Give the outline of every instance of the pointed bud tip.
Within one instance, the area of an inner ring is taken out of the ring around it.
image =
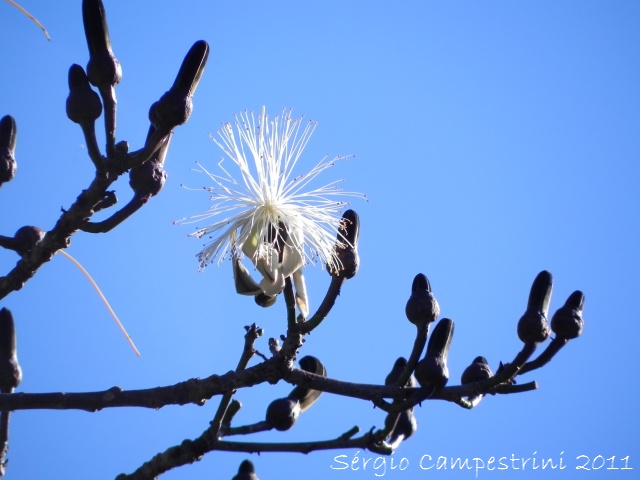
[[[553,284],[553,279],[551,273],[545,270],[543,270],[537,275],[532,284],[529,297],[528,306],[529,309],[535,309],[541,312],[546,316],[548,312],[549,304],[551,296]]]
[[[249,460],[244,460],[240,465],[238,472],[239,473],[255,473],[255,469],[253,463]]]
[[[341,241],[342,236],[352,247],[357,248],[359,240],[359,233],[360,223],[358,214],[354,210],[350,209],[343,212],[340,229],[345,233],[339,233],[338,240]]]
[[[13,156],[15,152],[17,133],[17,125],[15,119],[10,115],[6,115],[0,119],[0,155],[2,155],[5,150],[9,155]]]
[[[173,85],[172,89],[177,89],[190,95],[193,95],[198,85],[205,68],[209,53],[209,46],[207,42],[203,40],[196,41],[186,55],[180,68]]]
[[[485,357],[481,356],[477,356],[473,361],[463,372],[461,378],[461,383],[464,384],[470,383],[487,379],[492,377],[493,373],[491,370]]]
[[[425,275],[420,273],[414,279],[412,285],[412,292],[405,308],[405,313],[410,322],[418,326],[426,323],[428,324],[436,320],[440,313],[440,307],[435,297],[431,291],[431,286],[429,281]]]
[[[15,176],[17,169],[17,164],[14,157],[16,144],[17,132],[17,128],[15,120],[12,116],[7,115],[0,119],[0,186],[4,183],[11,181]]]
[[[390,372],[385,379],[385,385],[393,385],[398,379],[402,373],[406,368],[408,362],[405,357],[399,357],[395,362]]]
[[[415,276],[412,285],[412,292],[416,292],[420,290],[425,290],[431,293],[431,286],[429,281],[426,275],[420,273]]]
[[[568,340],[575,339],[581,335],[584,327],[584,321],[582,317],[582,311],[584,303],[584,294],[580,291],[574,291],[568,298],[564,305],[555,312],[551,320],[551,328],[556,335],[560,338]]]
[[[567,306],[574,309],[582,311],[584,303],[585,297],[582,291],[576,290],[569,296],[565,304]]]

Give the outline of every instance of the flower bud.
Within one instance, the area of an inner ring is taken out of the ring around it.
[[[413,414],[413,409],[411,408],[401,412],[397,417],[393,414],[388,414],[385,419],[385,428],[389,429],[388,442],[395,449],[398,443],[409,438],[417,429],[417,422]],[[396,383],[406,368],[407,366],[407,360],[403,357],[399,357],[394,364],[390,372],[385,379],[385,385],[392,385]],[[414,388],[416,384],[415,376],[411,375],[403,387]],[[395,423],[393,426],[389,423],[395,418]]]
[[[70,67],[68,75],[69,93],[66,102],[66,112],[69,119],[75,123],[82,125],[90,125],[102,114],[102,104],[99,96],[90,86],[89,81],[84,71],[81,66],[75,64]]]
[[[527,309],[519,321],[517,327],[517,332],[520,339],[523,343],[539,343],[545,341],[548,337],[550,332],[547,320],[547,316],[552,289],[552,275],[547,271],[541,271],[534,281],[531,288]]]
[[[385,379],[385,385],[392,385],[396,383],[402,373],[403,373],[407,366],[407,360],[403,357],[399,357],[394,364],[391,371]],[[411,375],[404,386],[408,388],[412,388],[416,386],[416,381],[415,376]]]
[[[353,278],[356,274],[359,268],[359,256],[358,252],[359,232],[360,223],[358,214],[353,210],[349,209],[343,213],[337,237],[336,244],[334,248],[337,259],[338,269],[329,267],[327,269],[332,276],[349,279]]]
[[[406,305],[405,312],[408,320],[416,325],[429,324],[434,321],[439,316],[440,310],[439,304],[431,292],[431,286],[428,279],[425,275],[420,273],[414,279],[412,286],[412,293]]]
[[[263,293],[258,293],[260,294],[255,295],[254,299],[256,304],[264,308],[270,307],[271,306],[275,304],[277,297],[278,296],[270,296]]]
[[[461,379],[461,384],[465,384],[472,383],[478,381],[485,380],[492,377],[493,373],[490,368],[486,359],[481,356],[477,356],[473,361],[463,372]]]
[[[288,430],[294,426],[300,414],[301,410],[300,401],[288,398],[281,398],[275,400],[268,406],[266,414],[266,420],[270,427],[280,431],[284,431]]]
[[[584,323],[582,316],[582,312],[584,301],[584,294],[580,291],[574,291],[569,297],[563,306],[556,311],[551,320],[551,328],[558,337],[565,339],[574,339],[581,335],[583,329]]]
[[[21,256],[28,254],[45,236],[45,232],[39,228],[34,226],[24,226],[18,229],[14,235],[15,247],[16,252]]]
[[[82,20],[84,24],[84,32],[89,50],[89,63],[87,63],[87,75],[92,84],[101,89],[114,87],[119,83],[122,78],[122,68],[111,48],[111,40],[109,36],[109,28],[107,25],[107,15],[101,0],[83,0],[82,5]]]
[[[300,405],[300,411],[304,412],[312,406],[322,393],[322,391],[312,389],[300,386],[296,386],[288,396],[289,399],[298,401]],[[319,376],[326,377],[326,370],[323,364],[316,357],[310,356],[304,356],[299,362],[301,369]]]
[[[118,84],[122,77],[122,69],[112,50],[104,6],[101,0],[83,0],[82,9],[85,34],[89,51],[90,57],[87,67],[87,75],[89,80],[92,84],[100,89],[110,88]]]
[[[148,198],[157,195],[163,187],[167,177],[167,174],[163,167],[163,163],[152,159],[140,165],[135,167],[130,170],[130,178],[129,183],[137,197]]]
[[[402,441],[409,439],[417,430],[417,422],[413,413],[413,409],[409,409],[401,412],[398,416],[395,424],[388,435],[388,443],[392,445],[396,444],[399,440]],[[386,424],[392,417],[392,415],[388,415],[385,420]]]
[[[193,107],[192,97],[201,77],[208,58],[209,47],[206,41],[200,40],[193,45],[185,57],[172,87],[156,102],[150,107],[149,118],[153,126],[171,129],[186,122],[190,117]]]
[[[4,183],[12,180],[15,176],[17,165],[14,157],[16,144],[17,130],[15,119],[8,114],[0,119],[0,186]]]
[[[7,309],[3,307],[0,311],[0,392],[5,393],[12,393],[17,386],[21,383],[22,377],[22,371],[18,361],[17,354],[15,328],[12,313]]]
[[[435,386],[436,390],[444,387],[448,381],[449,375],[447,360],[454,330],[454,324],[451,319],[445,318],[438,322],[431,335],[429,340],[425,357],[416,365],[415,374],[416,378],[422,387]]]
[[[237,475],[235,475],[231,480],[260,480],[255,473],[255,469],[253,463],[249,460],[243,460],[240,465],[238,471]]]

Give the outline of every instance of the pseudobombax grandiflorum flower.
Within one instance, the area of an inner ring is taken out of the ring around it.
[[[264,107],[257,117],[249,111],[236,115],[234,123],[224,123],[214,141],[231,161],[233,170],[224,165],[224,157],[219,163],[220,173],[211,173],[199,163],[200,171],[208,176],[213,185],[205,189],[209,194],[212,204],[206,212],[183,219],[179,223],[192,223],[213,219],[210,225],[199,228],[189,236],[199,238],[208,237],[209,241],[197,256],[201,270],[213,262],[219,263],[230,254],[232,258],[237,292],[256,296],[256,301],[263,306],[271,305],[276,295],[283,290],[286,278],[291,276],[296,290],[296,299],[301,312],[305,317],[308,313],[308,303],[302,268],[308,261],[313,262],[318,259],[331,271],[340,271],[341,265],[335,250],[349,243],[341,235],[341,213],[348,204],[340,199],[345,196],[364,196],[356,193],[342,191],[337,180],[316,188],[312,184],[318,175],[346,157],[338,156],[330,160],[326,156],[306,173],[297,173],[295,168],[316,126],[312,120],[302,125],[302,118],[292,119],[291,110],[283,110],[282,114],[269,119]],[[243,255],[249,258],[263,277],[259,283],[255,282],[240,261]]]

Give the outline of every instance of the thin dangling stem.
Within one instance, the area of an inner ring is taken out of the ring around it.
[[[38,26],[40,27],[44,34],[46,38],[50,41],[51,39],[45,27],[32,15],[25,9],[14,1],[12,0],[7,0],[8,2],[19,10],[24,14]]]
[[[137,356],[141,355],[139,351],[135,345],[132,339],[124,327],[97,284],[83,266],[73,257],[69,254],[63,250],[57,251],[70,260],[77,266],[90,282],[93,286],[124,335]]]

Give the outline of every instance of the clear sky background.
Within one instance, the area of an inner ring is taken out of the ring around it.
[[[479,471],[478,479],[633,479],[640,471],[637,302],[640,285],[640,3],[633,1],[358,2],[354,1],[105,1],[113,46],[125,74],[118,88],[118,138],[139,149],[148,130],[147,110],[170,86],[186,51],[199,38],[211,44],[209,62],[195,96],[193,118],[175,131],[166,165],[169,175],[164,191],[131,219],[107,235],[76,234],[68,251],[93,274],[143,354],[136,358],[85,278],[67,259],[56,255],[24,288],[1,301],[16,317],[23,392],[87,391],[154,387],[234,369],[242,350],[244,325],[256,322],[267,331],[256,347],[267,354],[267,340],[286,331],[284,301],[265,311],[234,292],[230,262],[198,274],[195,256],[203,242],[187,237],[192,227],[172,225],[173,220],[208,209],[207,194],[182,189],[179,185],[207,186],[207,178],[191,171],[197,161],[214,170],[221,153],[208,136],[235,113],[265,105],[272,115],[287,107],[320,123],[299,165],[302,174],[326,154],[356,154],[327,172],[323,180],[345,179],[344,189],[366,193],[370,201],[351,204],[361,215],[361,272],[346,284],[332,314],[308,340],[300,353],[319,356],[334,379],[381,384],[397,357],[410,355],[415,329],[405,318],[404,309],[414,275],[427,274],[444,315],[457,323],[449,360],[452,385],[475,356],[484,355],[494,369],[520,351],[515,324],[525,308],[530,286],[537,273],[545,268],[554,274],[553,312],[576,288],[585,292],[585,331],[548,366],[520,378],[539,382],[539,391],[487,398],[471,412],[445,402],[427,401],[416,412],[420,430],[392,456],[396,466],[406,457],[406,471],[376,470],[360,461],[376,455],[359,451],[357,469],[333,470],[354,459],[355,451],[250,455],[213,452],[197,463],[166,474],[166,480],[232,478],[244,457],[252,459],[262,480],[293,478],[323,479],[410,478],[473,479],[474,471],[420,470],[420,458],[527,458],[563,460],[564,470]],[[81,1],[20,1],[46,26],[53,39],[48,43],[38,28],[7,2],[0,2],[0,115],[13,114],[18,124],[17,177],[0,189],[0,234],[11,235],[24,224],[50,229],[94,175],[80,129],[66,118],[67,72],[73,62],[86,66],[88,55],[81,20]],[[12,415],[8,479],[107,478],[132,471],[160,451],[201,434],[213,417],[218,401],[204,405],[160,409],[113,409],[93,414],[73,411],[25,411]],[[383,424],[384,413],[363,402],[324,395],[289,433],[264,433],[248,440],[296,441],[333,439],[357,424],[364,431]],[[292,386],[282,383],[237,392],[244,406],[235,425],[258,422],[272,399],[286,395]],[[312,312],[318,305],[330,279],[322,269],[309,267],[306,272]],[[0,275],[15,266],[16,254],[0,251]],[[131,198],[127,177],[115,185],[122,205]],[[597,467],[612,457],[597,473],[575,469],[584,464]]]

